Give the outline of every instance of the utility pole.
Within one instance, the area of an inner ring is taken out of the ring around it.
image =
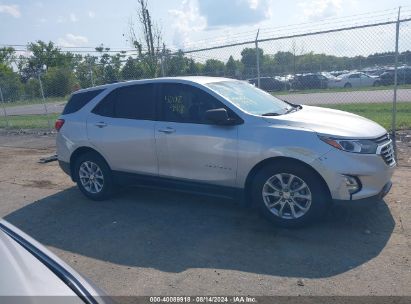
[[[258,44],[259,29],[258,29],[255,41],[256,56],[257,70],[257,85],[259,89],[260,87],[260,56]]]
[[[6,123],[6,127],[8,128],[9,126],[9,122],[6,110],[5,103],[3,96],[2,90],[0,86],[0,98],[2,103],[4,115]]]
[[[398,55],[399,49],[398,51],[399,43],[399,37],[400,21],[400,17],[401,7],[399,7],[397,20],[396,27],[395,51],[395,56],[394,77],[394,88],[393,97],[392,118],[392,137],[394,144],[395,152],[396,154],[396,119],[397,103],[397,99],[398,77]]]
[[[166,51],[165,47],[165,43],[163,43],[163,46],[161,58],[161,68],[162,76],[165,77],[165,55]]]
[[[46,115],[49,129],[50,132],[52,129],[49,115],[48,114],[47,106],[46,104],[44,91],[41,79],[41,71],[39,71],[38,74],[38,78],[40,87],[40,91],[42,96],[43,106],[44,106],[45,114]]]

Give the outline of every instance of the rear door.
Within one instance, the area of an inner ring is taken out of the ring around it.
[[[133,85],[123,86],[114,90],[105,97],[93,110],[90,114],[87,120],[87,127],[89,140],[105,158],[113,170],[119,171],[157,175],[158,171],[154,134],[155,118],[155,84],[139,84]]]
[[[199,88],[187,84],[171,83],[164,83],[159,98],[159,105],[160,117],[155,129],[155,134],[160,176],[225,186],[234,186],[237,168],[237,144],[238,126],[219,126],[209,123],[205,118],[205,112],[210,109],[226,108],[233,119],[235,114],[213,96]]]

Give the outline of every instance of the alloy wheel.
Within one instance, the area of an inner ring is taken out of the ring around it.
[[[79,178],[82,185],[86,191],[90,193],[95,194],[99,193],[103,189],[104,183],[104,177],[102,171],[99,166],[95,163],[90,161],[86,161],[81,164],[79,170]]]
[[[299,218],[306,214],[310,208],[312,200],[312,194],[306,182],[297,176],[287,173],[279,173],[269,178],[265,183],[262,190],[262,195],[264,203],[271,213],[283,219],[294,219]]]

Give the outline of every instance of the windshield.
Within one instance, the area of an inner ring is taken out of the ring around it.
[[[235,105],[244,111],[252,114],[259,115],[270,113],[281,115],[287,113],[292,107],[292,106],[281,100],[245,82],[239,81],[223,81],[221,82],[215,82],[206,84],[206,86],[223,96]]]

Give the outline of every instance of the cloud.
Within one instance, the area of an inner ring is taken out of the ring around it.
[[[84,36],[78,35],[74,35],[70,33],[67,33],[64,38],[59,38],[58,41],[58,45],[64,47],[74,47],[83,45],[87,43],[88,43],[88,38]]]
[[[19,18],[21,15],[21,13],[19,9],[18,5],[0,5],[0,13],[3,13],[8,14],[15,18]]]
[[[302,8],[304,17],[309,20],[315,21],[339,15],[343,8],[343,0],[314,0],[310,1],[304,1],[297,4]],[[346,4],[353,1],[344,1],[344,4]]]
[[[190,35],[191,33],[205,29],[206,25],[205,17],[200,16],[197,4],[192,0],[184,0],[179,10],[175,9],[167,11],[173,20],[174,35],[173,36],[173,44],[178,48],[182,48],[190,42]]]
[[[78,21],[78,20],[77,16],[73,13],[70,13],[69,17],[70,21],[74,23]]]
[[[88,14],[89,18],[93,19],[95,16],[95,12],[93,11],[89,11]]]
[[[237,26],[251,24],[256,24],[270,18],[271,14],[270,8],[272,1],[270,0],[209,0],[205,1],[198,1],[199,7],[199,13],[206,18],[207,24],[208,27],[231,26]]]
[[[174,9],[167,11],[173,20],[173,26],[174,30],[173,43],[177,48],[183,48],[191,44],[190,37],[193,33],[207,29],[211,30],[223,27],[234,27],[243,25],[256,24],[271,17],[270,6],[273,0],[183,0],[179,9]]]

